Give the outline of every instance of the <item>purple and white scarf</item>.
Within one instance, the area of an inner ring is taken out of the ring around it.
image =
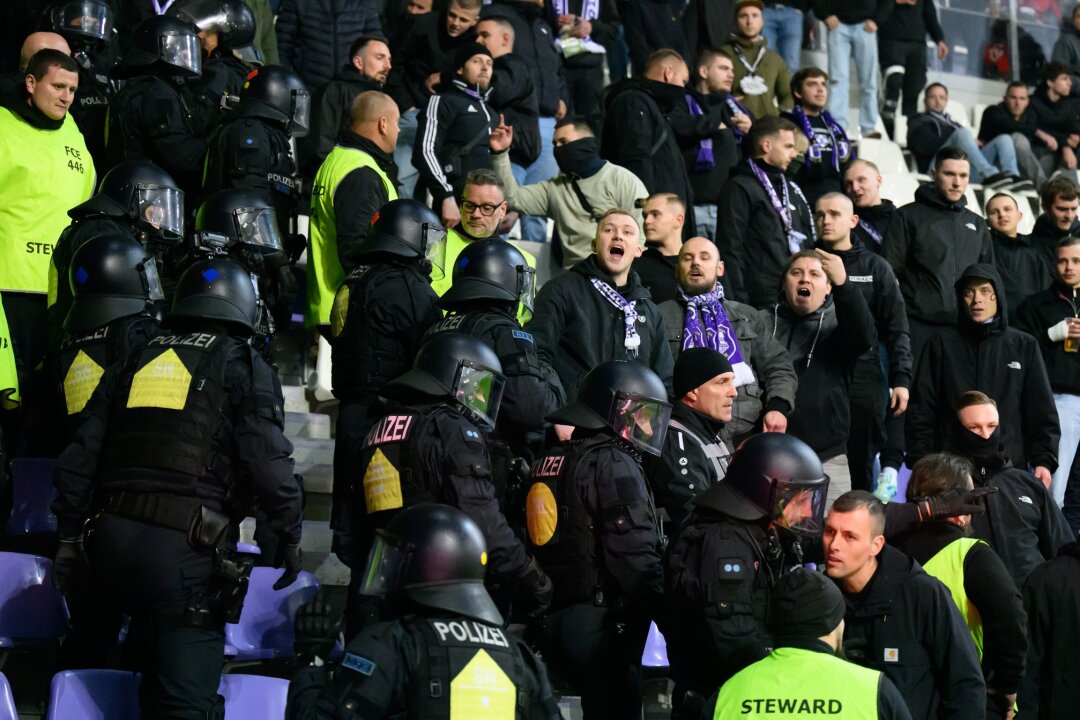
[[[733,366],[736,387],[754,383],[756,379],[752,369],[743,359],[737,338],[723,304],[724,296],[723,286],[717,283],[716,288],[709,292],[694,296],[688,296],[680,289],[680,294],[687,304],[684,325],[683,349],[703,347],[710,348],[724,354]]]
[[[879,247],[883,244],[883,236],[872,223],[864,219],[860,219],[857,225],[861,228],[872,238]]]
[[[844,130],[835,120],[828,111],[823,110],[821,116],[829,131],[832,142],[831,159],[833,168],[838,171],[841,163],[854,157],[851,144]],[[823,160],[823,150],[816,142],[814,130],[807,115],[800,105],[795,105],[791,112],[800,124],[803,131],[809,140],[807,155],[812,162],[819,163]]]
[[[704,138],[699,140],[694,167],[694,172],[703,172],[712,169],[715,165],[715,161],[713,149],[713,142],[711,138]],[[692,116],[701,116],[705,114],[703,110],[692,94],[686,93],[685,98],[689,111]]]
[[[758,165],[753,159],[748,159],[748,163],[755,177],[765,190],[772,206],[780,218],[782,226],[787,237],[790,251],[793,255],[803,249],[802,245],[807,236],[794,229],[793,218],[793,209],[790,201],[789,188],[793,189],[807,207],[809,205],[797,184],[790,182],[781,174],[782,199],[765,172]],[[816,244],[816,231],[812,222],[810,222],[811,241]]]
[[[630,355],[636,358],[641,341],[636,328],[638,317],[636,309],[636,301],[628,301],[609,284],[598,277],[589,278],[596,290],[612,305],[623,312],[625,325],[624,346]]]
[[[737,100],[731,93],[727,93],[724,100],[732,114],[743,114],[752,118],[750,111]],[[736,142],[741,144],[743,138],[746,134],[734,126],[730,127],[735,136]]]

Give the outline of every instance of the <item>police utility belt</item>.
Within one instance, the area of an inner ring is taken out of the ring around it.
[[[105,497],[101,510],[107,513],[187,533],[189,540],[195,548],[214,548],[220,546],[232,521],[228,515],[218,510],[205,506],[205,499],[160,493],[131,492],[122,491]]]

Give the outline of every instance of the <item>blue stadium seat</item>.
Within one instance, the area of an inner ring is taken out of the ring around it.
[[[280,591],[274,591],[272,586],[282,573],[282,569],[255,567],[252,572],[239,623],[226,625],[226,637],[225,656],[231,660],[241,661],[291,659],[294,654],[293,643],[294,639],[293,622],[297,609],[312,598],[319,588],[319,581],[310,573],[303,571],[292,585]]]
[[[218,691],[225,699],[225,720],[284,720],[288,693],[289,681],[279,678],[239,674],[227,674],[222,676]]]
[[[45,720],[139,720],[140,716],[138,693],[140,678],[138,674],[119,670],[97,669],[63,671],[52,678],[49,701]]]
[[[663,635],[658,629],[655,622],[651,622],[642,658],[642,665],[646,668],[669,668],[669,663],[666,646],[666,641]]]
[[[12,692],[6,677],[0,672],[0,720],[19,720],[19,716],[16,709]]]
[[[33,555],[5,552],[0,552],[0,649],[18,648],[53,643],[69,630],[69,614],[64,598],[53,588],[50,575],[52,562],[48,559]]]

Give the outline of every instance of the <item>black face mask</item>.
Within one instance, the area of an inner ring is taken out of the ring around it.
[[[967,429],[957,422],[954,429],[954,437],[955,449],[963,456],[980,459],[990,459],[996,457],[1000,448],[1000,428],[995,429],[989,438],[985,438]]]
[[[561,172],[568,175],[575,175],[580,177],[591,170],[598,164],[600,145],[598,139],[594,137],[587,137],[553,148],[554,158]]]

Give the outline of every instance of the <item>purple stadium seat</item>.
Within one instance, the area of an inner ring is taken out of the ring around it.
[[[57,533],[57,521],[50,508],[52,502],[57,495],[53,482],[53,476],[57,463],[56,459],[34,458],[16,458],[11,461],[11,476],[13,500],[12,510],[6,525],[6,534],[11,535],[23,535],[33,533]]]
[[[897,493],[895,501],[900,502],[906,502],[906,490],[910,480],[911,471],[905,464],[898,470],[897,485]]]
[[[247,543],[239,542],[237,544],[237,552],[244,554],[261,555],[261,549],[256,545]]]
[[[45,720],[139,720],[140,716],[138,693],[140,678],[138,674],[120,670],[88,669],[63,671],[54,675],[51,685],[49,702]]]
[[[293,657],[293,619],[299,606],[309,601],[319,588],[319,581],[310,573],[303,571],[292,585],[280,591],[274,591],[272,586],[282,573],[282,569],[255,567],[252,571],[239,623],[226,625],[226,637],[225,656],[232,660],[242,661],[284,659]]]
[[[52,561],[38,556],[6,552],[0,552],[0,649],[37,645],[56,641],[69,630],[69,616],[66,604],[62,596],[53,588],[50,575]]]
[[[19,716],[16,709],[12,692],[6,677],[0,672],[0,720],[19,720]]]
[[[667,668],[669,665],[665,639],[656,626],[654,621],[650,626],[642,658],[642,666],[649,668]]]
[[[289,681],[285,679],[241,674],[227,674],[222,676],[218,691],[225,699],[225,720],[284,720],[287,700]]]

